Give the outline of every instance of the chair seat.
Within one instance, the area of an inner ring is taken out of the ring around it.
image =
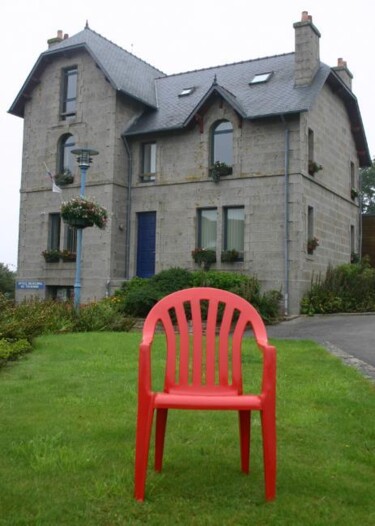
[[[173,393],[155,393],[154,406],[156,408],[187,409],[206,409],[229,410],[261,410],[262,406],[262,399],[260,395],[217,394],[212,392],[204,395],[199,389],[197,392],[191,391],[188,395],[185,391],[182,395],[177,392]]]

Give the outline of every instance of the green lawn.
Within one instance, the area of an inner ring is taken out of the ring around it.
[[[274,503],[265,503],[264,496],[259,417],[255,412],[253,423],[252,471],[248,477],[240,472],[237,418],[234,412],[171,412],[167,432],[164,468],[162,475],[154,473],[150,466],[144,504],[133,500],[133,468],[136,404],[137,353],[140,335],[135,333],[84,333],[42,337],[37,340],[35,351],[18,362],[10,364],[0,372],[0,525],[7,525],[160,525],[198,525],[373,526],[375,521],[375,387],[312,342],[275,341],[278,351],[278,497]],[[245,353],[244,374],[251,369],[259,369],[260,359],[251,342],[251,350]],[[154,355],[164,342],[158,337]],[[159,359],[155,367],[160,374],[163,360]]]

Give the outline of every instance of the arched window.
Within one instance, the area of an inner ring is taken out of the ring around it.
[[[69,134],[66,134],[61,137],[59,144],[59,151],[58,172],[61,174],[68,170],[73,174],[75,165],[75,159],[71,152],[75,145],[75,139],[73,135]]]
[[[212,129],[211,165],[217,163],[215,162],[225,163],[228,167],[232,167],[233,163],[233,127],[230,122],[225,120],[226,121],[221,121],[215,124]]]

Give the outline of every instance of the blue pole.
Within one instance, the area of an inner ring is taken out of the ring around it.
[[[78,311],[80,306],[81,290],[81,264],[83,233],[83,229],[78,227],[77,232],[77,245],[76,264],[76,268],[74,288],[74,308]],[[86,177],[88,166],[80,165],[81,179],[80,195],[84,198],[85,192]]]

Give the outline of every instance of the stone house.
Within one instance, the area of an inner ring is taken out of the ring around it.
[[[299,302],[314,273],[324,272],[328,264],[349,263],[352,253],[360,253],[360,216],[357,196],[359,168],[371,163],[358,103],[351,86],[352,76],[342,58],[334,68],[319,61],[319,32],[306,11],[295,25],[295,52],[168,76],[86,27],[72,38],[59,32],[40,56],[9,111],[24,119],[23,162],[22,166],[17,299],[37,294],[41,297],[68,297],[73,293],[75,264],[69,261],[46,262],[41,252],[49,248],[76,252],[76,231],[60,221],[60,203],[80,193],[80,173],[71,149],[86,145],[99,151],[87,172],[86,193],[108,209],[110,219],[106,231],[91,228],[84,230],[82,261],[82,302],[93,300],[112,293],[123,281],[136,275],[145,277],[171,267],[197,268],[191,254],[196,247],[215,250],[217,258],[213,268],[256,275],[265,289],[278,289],[283,293],[285,314],[299,313]],[[69,169],[74,176],[73,182],[60,181],[62,193],[52,192],[45,166],[58,175]],[[227,261],[230,254],[235,254],[235,261]]]

